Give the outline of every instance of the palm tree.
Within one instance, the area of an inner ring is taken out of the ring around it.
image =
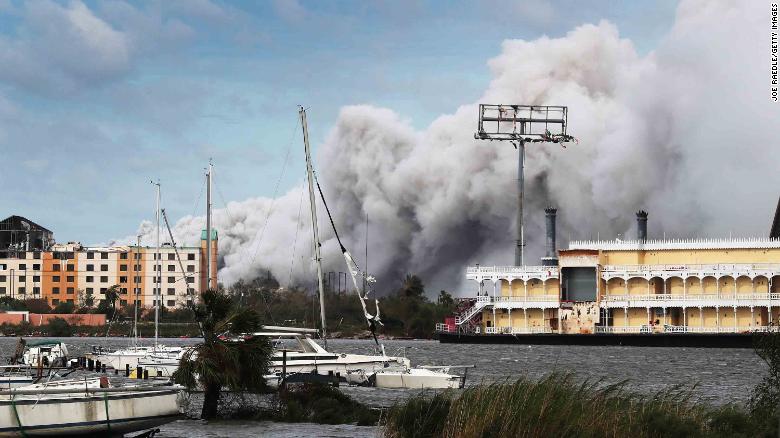
[[[216,419],[221,388],[227,388],[233,391],[262,391],[266,386],[264,376],[267,372],[272,350],[271,346],[266,338],[243,335],[260,329],[260,318],[258,313],[250,308],[239,305],[228,296],[218,291],[209,290],[202,293],[200,301],[191,307],[201,330],[203,342],[190,349],[183,355],[178,369],[174,374],[174,381],[191,389],[201,386],[204,391],[204,402],[201,414],[202,419]]]

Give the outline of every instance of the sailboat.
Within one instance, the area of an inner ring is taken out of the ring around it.
[[[179,366],[180,361],[184,354],[190,347],[169,347],[158,344],[157,339],[157,314],[155,314],[155,348],[135,360],[135,365],[149,371],[152,376],[170,378]],[[206,288],[214,287],[211,280],[212,274],[212,224],[212,181],[213,163],[209,161],[206,176],[206,236],[205,261],[206,269],[205,276],[207,283]],[[157,210],[162,213],[171,243],[176,251],[176,246],[170,224],[164,210]],[[159,252],[159,238],[160,224],[158,215],[158,248]],[[177,250],[176,256],[180,265],[184,269]],[[128,357],[133,357],[134,352],[130,351]],[[156,272],[160,272],[158,267]]]
[[[321,322],[321,336],[324,346],[320,346],[312,337],[318,330],[285,327],[267,326],[254,335],[278,340],[294,341],[291,349],[287,344],[282,348],[277,348],[272,359],[271,371],[278,381],[287,373],[335,374],[348,383],[390,388],[461,388],[466,378],[449,373],[450,367],[413,368],[408,357],[387,357],[384,346],[377,341],[375,331],[381,323],[378,300],[375,300],[375,314],[369,313],[366,298],[358,287],[358,276],[366,283],[373,283],[374,279],[359,269],[355,261],[342,243],[321,189],[314,173],[309,142],[305,108],[299,107],[299,115],[303,133],[312,228],[314,257],[316,262]],[[376,344],[376,355],[365,355],[333,352],[327,349],[326,312],[317,215],[315,184],[321,197],[357,292],[367,324]]]
[[[383,350],[379,354],[367,355],[331,352],[327,349],[327,339],[326,309],[318,224],[316,198],[314,189],[315,179],[308,134],[306,111],[303,107],[299,107],[299,115],[303,133],[309,199],[313,239],[313,249],[316,268],[320,308],[321,330],[290,327],[265,326],[262,331],[253,334],[274,340],[278,346],[274,352],[271,362],[270,373],[280,379],[283,373],[309,373],[338,375],[340,379],[353,384],[367,384],[370,376],[380,370],[390,368],[406,369],[411,364],[406,357],[388,357]],[[311,337],[318,332],[323,343],[322,347]]]
[[[159,313],[161,286],[161,267],[160,244],[161,218],[161,201],[160,184],[159,180],[150,182],[156,187],[156,201],[155,205],[156,229],[155,274],[156,278],[155,285],[153,289],[155,317],[154,324],[155,329],[154,336],[154,344],[150,346],[138,345],[137,322],[137,302],[135,311],[133,344],[125,348],[112,350],[97,346],[93,346],[92,353],[85,356],[115,369],[136,368],[140,362],[146,359],[165,360],[179,360],[186,349],[182,347],[174,347],[161,345],[158,341]],[[140,248],[140,237],[135,248]],[[211,173],[209,169],[209,178]]]
[[[149,429],[173,421],[181,416],[180,405],[180,387],[155,385],[132,385],[112,387],[106,376],[100,378],[59,380],[0,390],[0,437],[67,436],[83,435],[122,436],[127,433]]]
[[[465,384],[467,368],[473,368],[473,365],[411,367],[408,361],[402,369],[388,367],[377,370],[368,376],[368,385],[382,388],[429,389],[462,388]],[[326,200],[318,181],[317,187],[324,206],[351,277],[355,291],[359,299],[368,328],[372,335],[377,348],[384,356],[385,346],[380,344],[376,336],[377,325],[383,325],[380,318],[379,301],[374,298],[375,312],[372,316],[366,303],[370,289],[367,287],[375,282],[375,278],[359,268],[357,263],[346,248],[341,240]],[[464,375],[450,374],[452,369],[464,369]],[[360,276],[364,286],[362,294],[357,282]]]

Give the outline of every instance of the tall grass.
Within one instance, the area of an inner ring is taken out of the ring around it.
[[[692,399],[691,389],[673,387],[653,394],[645,395],[627,390],[625,383],[607,384],[597,381],[578,382],[572,373],[551,373],[537,382],[524,377],[515,381],[481,385],[469,388],[457,395],[453,392],[419,395],[391,408],[384,418],[383,436],[390,438],[423,437],[708,437],[731,437],[764,435],[762,429],[744,409],[734,406],[715,408]]]

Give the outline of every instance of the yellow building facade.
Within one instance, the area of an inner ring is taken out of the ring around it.
[[[557,266],[469,267],[466,277],[476,283],[477,295],[473,305],[456,318],[456,325],[487,334],[529,333],[739,333],[772,330],[780,319],[780,239],[712,239],[704,240],[571,241],[568,249],[558,251]]]

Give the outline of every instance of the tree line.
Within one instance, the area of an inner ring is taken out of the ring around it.
[[[397,337],[426,338],[432,337],[436,323],[451,315],[455,309],[455,302],[451,294],[442,289],[435,300],[428,299],[423,281],[418,275],[408,274],[386,295],[378,298],[381,319],[384,325],[378,328],[378,334]],[[239,281],[226,290],[228,294],[243,305],[256,309],[266,322],[278,325],[309,327],[317,327],[321,326],[320,317],[319,296],[314,288],[297,287],[283,288],[272,278],[259,278],[251,281]],[[355,291],[341,292],[326,290],[325,295],[327,314],[326,322],[329,334],[334,337],[367,335],[367,327],[362,308]],[[373,293],[367,304],[369,312],[374,314]]]

